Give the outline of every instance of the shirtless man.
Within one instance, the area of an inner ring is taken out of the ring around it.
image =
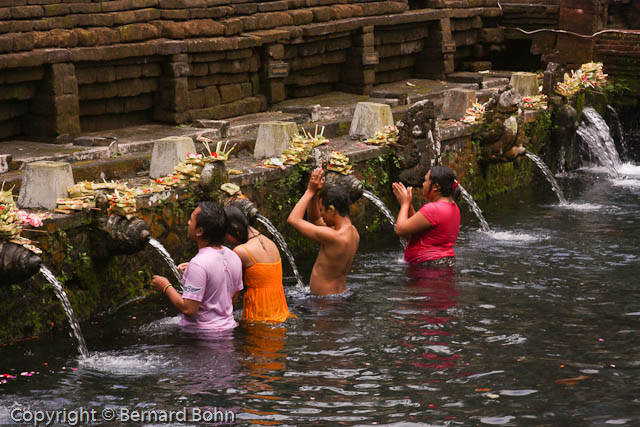
[[[353,260],[359,244],[359,234],[349,218],[349,200],[347,192],[341,187],[324,187],[325,180],[322,168],[317,168],[312,173],[307,189],[290,214],[287,222],[307,237],[320,243],[321,247],[312,271],[310,279],[311,293],[315,295],[329,295],[343,293],[346,289],[346,276],[350,271]],[[303,219],[306,210],[307,220]]]

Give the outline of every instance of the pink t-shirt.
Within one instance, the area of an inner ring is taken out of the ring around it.
[[[205,329],[211,331],[226,331],[234,328],[238,325],[233,316],[233,304],[232,299],[235,293],[243,289],[242,276],[242,264],[240,258],[231,250],[223,246],[221,250],[208,246],[199,249],[198,254],[191,259],[183,277],[183,298],[201,302],[198,311],[193,317],[183,315],[180,324],[187,329]]]
[[[423,205],[419,212],[422,215],[427,219],[432,226],[425,231],[412,235],[410,240],[406,247],[404,257],[405,261],[414,264],[436,259],[456,256],[453,248],[458,236],[460,221],[460,212],[456,202],[437,201]]]

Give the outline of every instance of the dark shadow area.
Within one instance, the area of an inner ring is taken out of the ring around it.
[[[526,39],[505,39],[506,53],[502,55],[491,57],[492,64],[494,69],[516,71],[536,71],[544,68],[541,60],[541,56],[531,54],[532,40]]]

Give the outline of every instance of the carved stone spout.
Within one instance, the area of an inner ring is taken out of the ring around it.
[[[400,180],[410,185],[419,185],[423,182],[425,174],[440,158],[440,143],[436,126],[436,114],[434,105],[431,100],[423,100],[410,107],[406,114],[398,124],[400,147],[397,151],[401,165]]]
[[[143,250],[148,243],[151,234],[146,223],[140,219],[128,220],[120,215],[111,215],[107,218],[101,220],[99,228],[108,235],[107,244],[108,250],[113,254],[123,254],[134,253]]]
[[[339,173],[328,171],[325,176],[326,181],[326,185],[342,187],[346,189],[350,199],[350,202],[353,203],[362,197],[363,191],[363,185],[358,179],[351,175],[343,175]]]
[[[20,245],[4,241],[0,241],[0,275],[4,284],[5,280],[9,283],[13,282],[17,283],[25,280],[37,273],[42,262],[40,257],[29,250]]]
[[[246,198],[235,198],[231,197],[226,201],[225,205],[231,205],[235,206],[242,211],[247,218],[249,223],[253,223],[256,217],[258,216],[259,212],[257,208],[253,202]]]

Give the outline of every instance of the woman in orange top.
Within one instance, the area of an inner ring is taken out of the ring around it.
[[[225,211],[228,221],[228,226],[225,240],[235,246],[234,251],[241,258],[243,269],[243,281],[246,290],[243,297],[243,307],[242,320],[249,321],[258,321],[280,323],[293,316],[289,311],[284,292],[282,280],[282,266],[280,254],[274,242],[249,225],[246,217],[236,206],[226,206]]]

